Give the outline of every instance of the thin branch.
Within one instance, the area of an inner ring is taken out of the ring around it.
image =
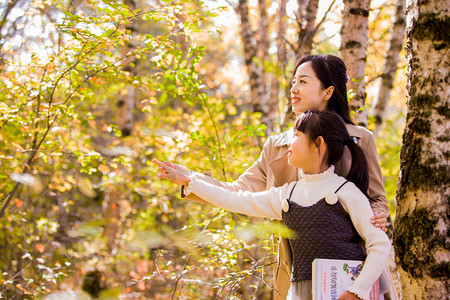
[[[314,30],[314,36],[315,34],[326,19],[329,13],[330,13],[333,6],[336,1],[337,0],[333,0],[331,4],[329,5],[328,9],[321,20],[320,21],[317,25]]]
[[[159,258],[157,256],[155,259],[155,266],[157,270],[158,274],[163,280],[165,282],[166,282],[165,278],[161,275],[158,265],[157,259]]]
[[[177,289],[178,284],[182,278],[183,277],[183,273],[185,270],[187,266],[188,262],[190,258],[190,254],[188,254],[183,267],[181,271],[177,277],[171,298],[173,300]],[[220,210],[211,218],[210,218],[201,231],[202,234],[214,219],[220,212]]]
[[[222,165],[222,171],[224,178],[225,181],[227,181],[227,177],[226,175],[224,161],[221,150],[221,145],[220,138],[219,136],[217,127],[212,115],[212,114],[207,103],[206,98],[205,100],[203,96],[202,98],[202,101],[207,111],[214,128],[215,133],[218,143],[218,151],[220,159],[220,161]]]
[[[337,33],[334,34],[325,38],[317,43],[316,44],[318,45],[325,42],[329,40],[337,35]]]
[[[66,74],[72,70],[81,62],[83,57],[84,57],[94,50],[94,47],[92,47],[82,58],[78,60],[71,66],[63,72],[55,82],[55,83],[50,94],[49,102],[49,106],[51,106],[53,99],[53,97],[57,87],[58,87],[59,82]],[[76,56],[80,55],[84,49],[87,44],[87,42],[83,44],[82,47]]]
[[[216,299],[220,299],[220,294],[223,290],[232,280],[231,278],[230,279],[229,278],[217,293],[216,296],[215,300]]]
[[[235,10],[236,13],[237,11],[237,7],[232,3],[230,2],[232,1],[226,0],[225,1],[229,6]]]
[[[370,84],[372,82],[377,79],[381,77],[383,77],[392,72],[396,72],[398,69],[402,69],[406,68],[406,65],[402,65],[404,66],[395,67],[395,66],[389,69],[385,72],[381,73],[377,75],[372,78],[371,78],[366,81],[366,85]]]
[[[59,112],[57,112],[53,121],[46,131],[37,145],[30,155],[30,156],[23,169],[22,174],[26,174],[31,170],[31,166],[38,149],[39,149],[53,125],[59,114]],[[0,219],[2,218],[4,214],[7,207],[11,201],[18,189],[20,187],[22,183],[16,181],[16,185],[10,193],[0,212]]]
[[[177,288],[180,281],[183,276],[183,273],[186,268],[190,258],[190,254],[188,254],[183,266],[183,267],[181,271],[177,277],[171,298],[171,300],[174,299]]]
[[[296,47],[290,42],[285,38],[284,37],[284,41],[290,46],[291,50],[293,50],[295,53],[297,51]]]

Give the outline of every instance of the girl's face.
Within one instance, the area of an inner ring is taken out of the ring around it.
[[[308,110],[325,110],[329,97],[328,98],[329,89],[323,89],[321,82],[317,77],[313,69],[310,60],[300,65],[297,69],[294,76],[291,91],[292,107],[293,113],[300,114],[305,112]]]
[[[305,174],[312,174],[319,173],[316,166],[320,166],[320,159],[319,150],[313,142],[309,140],[308,136],[304,132],[294,130],[294,136],[288,150],[288,163],[293,166],[302,169]]]

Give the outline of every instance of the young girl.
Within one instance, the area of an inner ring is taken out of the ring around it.
[[[176,183],[187,185],[185,193],[193,193],[216,206],[235,212],[260,217],[282,220],[285,225],[296,233],[295,238],[289,240],[293,257],[291,283],[287,299],[311,299],[311,281],[312,263],[315,258],[346,259],[365,260],[364,266],[359,276],[339,299],[368,299],[371,288],[383,270],[390,251],[390,241],[384,232],[371,225],[370,218],[373,214],[366,193],[368,185],[367,164],[363,151],[349,136],[342,118],[330,111],[308,111],[298,118],[294,126],[294,136],[288,150],[288,163],[302,170],[301,179],[267,191],[254,193],[244,191],[232,192],[197,179],[195,173],[188,177],[177,172],[168,166],[156,160],[154,162],[177,177]],[[352,162],[348,175],[344,178],[334,173],[334,165],[342,156],[346,145],[350,149]],[[359,236],[365,241],[365,251],[361,245]]]

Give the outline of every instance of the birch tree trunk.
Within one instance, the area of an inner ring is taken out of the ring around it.
[[[303,21],[306,17],[307,5],[308,7],[309,0],[297,0],[298,7],[297,8],[297,16],[296,14],[298,24],[301,24],[299,28],[300,30],[302,27]]]
[[[245,63],[249,77],[249,82],[250,88],[252,112],[262,112],[263,114],[267,113],[260,104],[265,95],[264,93],[265,89],[262,80],[262,72],[257,63],[257,42],[255,36],[255,34],[251,28],[249,18],[248,4],[247,0],[240,0],[237,9],[241,22],[240,27],[242,39],[244,47],[244,53]]]
[[[350,109],[355,112],[354,119],[358,125],[367,126],[367,113],[365,109],[365,77],[366,54],[368,31],[368,20],[370,4],[370,0],[344,0],[343,23],[341,30],[341,45],[340,54],[347,67],[350,78],[348,89],[353,91],[353,97],[350,98]]]
[[[450,293],[449,286],[450,237],[449,233],[450,165],[449,161],[450,145],[449,141],[450,121],[450,101],[449,76],[450,62],[449,39],[450,18],[448,1],[432,0],[427,1],[409,0],[407,4],[407,27],[408,89],[409,95],[406,125],[401,153],[401,166],[397,196],[398,205],[394,230],[394,243],[396,251],[396,259],[403,293],[407,299],[447,299]]]
[[[319,3],[319,0],[310,0],[306,8],[306,13],[304,17],[298,21],[299,29],[297,49],[295,56],[299,58],[306,54],[310,54],[312,48],[313,40],[316,31],[315,24],[316,17]]]
[[[270,61],[269,50],[270,45],[269,32],[269,27],[267,15],[267,7],[266,0],[258,0],[258,8],[260,20],[259,21],[259,29],[258,27],[259,37],[258,45],[257,47],[259,51],[258,57],[260,58],[262,67]],[[262,72],[261,76],[262,78],[262,82],[265,83],[266,81],[266,72]]]
[[[259,22],[258,34],[259,38],[257,47],[259,51],[258,56],[258,60],[260,61],[261,79],[263,94],[260,100],[261,110],[263,113],[261,120],[267,127],[266,134],[270,135],[275,127],[275,122],[277,118],[277,103],[270,102],[271,98],[268,89],[274,89],[274,86],[268,86],[269,74],[266,71],[266,66],[271,63],[269,52],[270,43],[269,34],[269,27],[267,13],[267,5],[266,0],[258,0]],[[272,73],[271,76],[276,77],[277,75]]]
[[[384,121],[388,103],[389,103],[399,59],[399,55],[402,48],[405,31],[405,0],[396,0],[395,3],[396,7],[396,11],[392,19],[393,27],[391,27],[390,37],[385,58],[385,62],[382,73],[379,89],[377,95],[374,99],[372,105],[372,114],[375,118],[375,123],[376,127],[374,134],[378,136],[378,133]]]
[[[287,0],[281,0],[280,4],[278,25],[277,40],[277,52],[276,73],[272,76],[270,92],[270,97],[268,105],[269,111],[277,117],[279,116],[279,110],[278,105],[281,85],[280,84],[280,78],[284,78],[286,74],[287,56],[286,43],[284,39],[286,34],[286,21],[287,17],[286,10]]]

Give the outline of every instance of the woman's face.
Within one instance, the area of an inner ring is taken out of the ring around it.
[[[310,60],[300,65],[297,69],[294,76],[291,90],[292,108],[293,112],[297,114],[303,113],[309,110],[322,110],[326,109],[327,103],[325,99],[327,95],[327,90],[323,89],[321,82],[317,77],[313,69]]]

